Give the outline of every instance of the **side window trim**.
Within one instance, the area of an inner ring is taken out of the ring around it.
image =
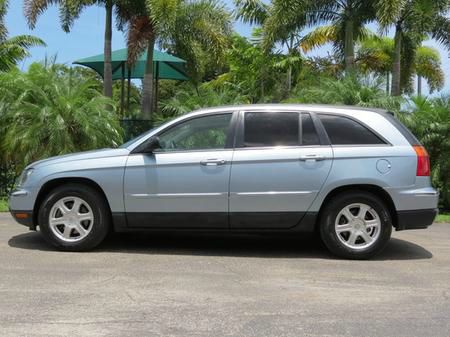
[[[230,123],[227,133],[227,137],[225,146],[225,150],[234,149],[236,145],[237,138],[238,132],[241,116],[240,111],[233,111],[232,113],[232,117]]]
[[[302,118],[303,112],[298,112],[298,134],[299,139],[298,140],[299,146],[303,146],[303,131]]]
[[[311,117],[315,130],[316,131],[319,138],[320,145],[311,145],[314,146],[328,146],[331,144],[327,134],[320,120],[317,116],[315,112],[309,111],[302,111],[301,114],[309,115]]]
[[[393,146],[386,138],[381,135],[376,131],[365,123],[364,123],[357,119],[351,116],[347,115],[334,114],[325,112],[318,112],[316,115],[317,123],[321,125],[321,128],[325,134],[328,140],[330,145],[334,147],[344,147],[359,146],[363,147],[372,146]],[[332,144],[331,139],[330,139],[322,122],[319,117],[320,115],[333,116],[350,119],[351,120],[365,128],[371,132],[383,142],[383,144]]]

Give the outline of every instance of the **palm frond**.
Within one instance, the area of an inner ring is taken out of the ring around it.
[[[318,27],[303,37],[300,42],[300,47],[305,53],[309,52],[314,49],[318,48],[328,43],[334,43],[337,39],[337,27],[329,25],[330,26],[322,26]]]
[[[434,20],[433,28],[432,29],[431,33],[431,37],[441,44],[448,50],[450,51],[450,19],[446,17],[442,16],[437,16]]]
[[[429,86],[431,92],[442,89],[444,85],[445,77],[444,72],[442,68],[440,55],[438,50],[426,46],[422,46],[417,49],[415,60],[415,68],[417,75],[422,77],[426,79]]]
[[[155,34],[151,20],[148,16],[136,16],[131,19],[129,23],[127,40],[128,56],[128,63],[132,65],[136,62],[140,55],[145,51],[148,46],[149,40],[154,38]]]
[[[180,0],[147,0],[146,2],[148,14],[151,19],[152,26],[157,31],[160,38],[167,38],[173,28],[176,18],[177,10],[181,2]]]
[[[268,16],[269,6],[261,0],[233,0],[236,8],[234,14],[237,19],[241,20],[245,23],[254,24],[258,24],[260,25],[264,23]]]
[[[62,0],[24,0],[24,14],[27,20],[29,26],[34,30],[38,17],[46,11],[48,7],[52,5],[56,5],[60,4]]]
[[[376,16],[382,30],[387,28],[389,26],[398,21],[402,11],[408,0],[376,0],[374,7],[376,10]]]
[[[30,55],[28,49],[35,46],[45,46],[45,43],[41,39],[31,36],[25,35],[21,35],[6,40],[0,41],[0,71],[6,71],[12,69],[16,64],[24,59]]]

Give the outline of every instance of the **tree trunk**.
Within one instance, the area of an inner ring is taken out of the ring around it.
[[[390,73],[388,70],[386,73],[386,94],[389,95],[390,89]]]
[[[291,92],[292,86],[292,65],[290,62],[288,67],[287,74],[287,96],[289,96]],[[288,57],[291,58],[293,54],[294,48],[294,34],[291,34],[290,37],[288,44]]]
[[[401,59],[402,37],[402,29],[400,25],[401,24],[397,24],[395,33],[394,42],[394,58],[392,74],[391,93],[392,96],[401,96],[401,91],[400,85],[401,83],[400,79],[401,73]]]
[[[292,84],[292,67],[293,66],[289,65],[287,73],[287,96],[289,96],[291,92]]]
[[[419,74],[417,77],[417,95],[420,96],[422,95],[422,78]]]
[[[147,57],[144,76],[143,81],[142,106],[142,115],[143,119],[150,120],[152,119],[153,107],[153,53],[155,41],[154,36],[149,40],[148,44]]]
[[[354,36],[353,32],[354,28],[353,20],[349,19],[345,22],[345,40],[344,44],[345,62],[345,70],[346,74],[350,74],[353,72],[354,64]]]
[[[122,63],[121,70],[121,85],[120,104],[120,118],[122,118],[124,117],[125,99],[125,63]]]
[[[104,84],[104,95],[112,99],[113,93],[112,85],[113,87],[112,78],[112,40],[112,0],[107,0],[105,4],[106,12],[105,28],[104,47]]]

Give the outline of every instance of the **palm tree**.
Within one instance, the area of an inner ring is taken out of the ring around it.
[[[9,156],[22,166],[30,162],[46,157],[90,149],[115,146],[121,143],[121,129],[115,113],[104,109],[105,105],[114,105],[110,99],[102,95],[98,90],[98,82],[93,79],[80,75],[77,70],[60,65],[37,63],[33,63],[25,73],[15,70],[0,75],[1,84],[0,95],[9,106],[7,111],[1,116],[0,127],[0,133],[4,134],[1,146]]]
[[[21,35],[10,38],[8,38],[8,31],[4,22],[8,7],[8,0],[0,0],[0,71],[7,71],[16,66],[18,62],[29,56],[28,49],[34,46],[45,46],[45,43],[40,39],[36,37],[28,35]]]
[[[280,8],[274,5],[277,1],[273,1],[270,5],[260,0],[235,0],[236,10],[235,14],[236,18],[242,20],[244,23],[257,24],[262,27],[262,38],[260,42],[265,53],[270,53],[275,46],[282,47],[276,52],[281,56],[283,48],[287,50],[287,54],[282,60],[278,62],[278,68],[286,70],[286,90],[288,95],[291,91],[292,85],[293,68],[301,64],[303,60],[298,47],[301,35],[300,33],[306,24],[306,13],[301,11],[280,11]]]
[[[386,37],[381,37],[373,35],[360,41],[357,47],[357,51],[356,62],[359,69],[364,73],[370,73],[372,72],[379,75],[385,76],[386,80],[386,93],[390,93],[390,76],[392,68],[394,55],[394,43],[393,39]]]
[[[227,62],[226,53],[231,44],[232,26],[232,19],[228,10],[218,0],[201,0],[199,1],[191,1],[183,3],[179,6],[173,28],[168,35],[162,46],[187,61],[187,72],[191,82],[198,86],[208,71],[213,70],[217,71],[209,76],[216,77],[218,72],[225,67]]]
[[[216,0],[183,1],[177,0],[120,0],[118,8],[123,19],[121,25],[126,26],[128,33],[127,39],[128,51],[128,63],[133,64],[142,53],[147,49],[147,58],[143,82],[142,105],[143,118],[151,120],[153,111],[153,50],[156,43],[171,50],[176,51],[182,57],[186,57],[193,67],[199,64],[197,59],[202,56],[219,59],[228,45],[228,37],[231,31],[231,25],[230,20],[222,5]]]
[[[422,95],[422,78],[426,79],[429,86],[431,92],[442,89],[444,85],[444,73],[442,68],[440,56],[439,51],[434,48],[429,47],[425,46],[420,46],[417,50],[415,61],[415,69],[417,76],[417,95],[420,96]]]
[[[318,27],[317,30],[304,37],[304,41],[316,41],[309,45],[313,47],[323,44],[323,39],[331,36],[334,38],[334,46],[336,50],[343,55],[345,66],[345,70],[347,74],[352,72],[354,65],[355,57],[354,53],[355,43],[365,32],[364,25],[374,20],[374,10],[372,1],[360,0],[343,0],[339,1],[331,0],[280,1],[273,2],[274,10],[279,13],[281,18],[284,13],[306,13],[306,17],[300,14],[299,19],[307,24],[312,26],[328,24],[327,28]]]
[[[113,83],[112,76],[112,20],[114,0],[24,0],[24,12],[30,27],[34,29],[38,18],[49,6],[55,4],[59,5],[61,26],[65,32],[69,32],[71,27],[76,19],[78,18],[85,7],[95,5],[101,5],[105,7],[106,16],[105,17],[104,50],[104,95],[107,97],[111,98],[113,93],[112,88]]]
[[[448,0],[378,0],[375,6],[377,14],[377,18],[383,30],[393,25],[395,27],[394,46],[394,59],[392,73],[392,79],[391,94],[395,96],[401,95],[402,82],[409,81],[409,76],[402,76],[402,72],[408,69],[414,55],[423,40],[427,37],[433,38],[450,49],[450,19],[446,18],[450,4]]]
[[[131,67],[143,52],[147,50],[147,57],[142,85],[143,86],[141,107],[143,119],[152,120],[153,106],[153,51],[159,35],[166,36],[168,27],[173,27],[175,13],[179,4],[179,0],[118,0],[118,12],[121,19],[119,25],[124,28],[127,32],[128,62]]]
[[[417,89],[420,96],[421,94],[422,77],[426,79],[431,92],[442,89],[444,82],[444,76],[439,53],[435,48],[424,46],[420,46],[410,51],[408,56],[404,58],[404,64],[408,64],[408,68],[403,71],[403,78],[401,90],[412,91],[411,85],[416,74],[418,81]],[[373,73],[386,76],[386,92],[389,92],[389,80],[395,58],[394,39],[373,35],[359,42],[357,49],[357,53],[356,62],[358,67],[364,73]]]

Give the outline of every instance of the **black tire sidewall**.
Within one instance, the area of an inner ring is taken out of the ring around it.
[[[51,244],[60,250],[75,251],[84,251],[92,249],[98,245],[105,237],[109,231],[110,218],[107,205],[102,195],[91,187],[79,184],[68,184],[59,187],[51,191],[43,201],[39,210],[38,217],[38,222],[41,232],[46,240]],[[75,242],[65,242],[58,238],[52,231],[49,226],[48,222],[50,211],[54,204],[61,199],[68,196],[78,197],[86,201],[91,208],[94,216],[94,224],[89,234],[82,240]]]
[[[320,232],[322,240],[329,250],[334,254],[341,257],[351,259],[368,259],[378,254],[384,249],[390,238],[392,231],[392,220],[388,208],[379,198],[372,194],[365,192],[348,192],[336,196],[327,204],[321,216],[320,227]],[[335,220],[339,212],[345,207],[354,203],[363,203],[372,207],[379,215],[381,222],[380,234],[376,242],[371,246],[366,249],[360,250],[355,250],[348,247],[341,243],[335,231]]]

